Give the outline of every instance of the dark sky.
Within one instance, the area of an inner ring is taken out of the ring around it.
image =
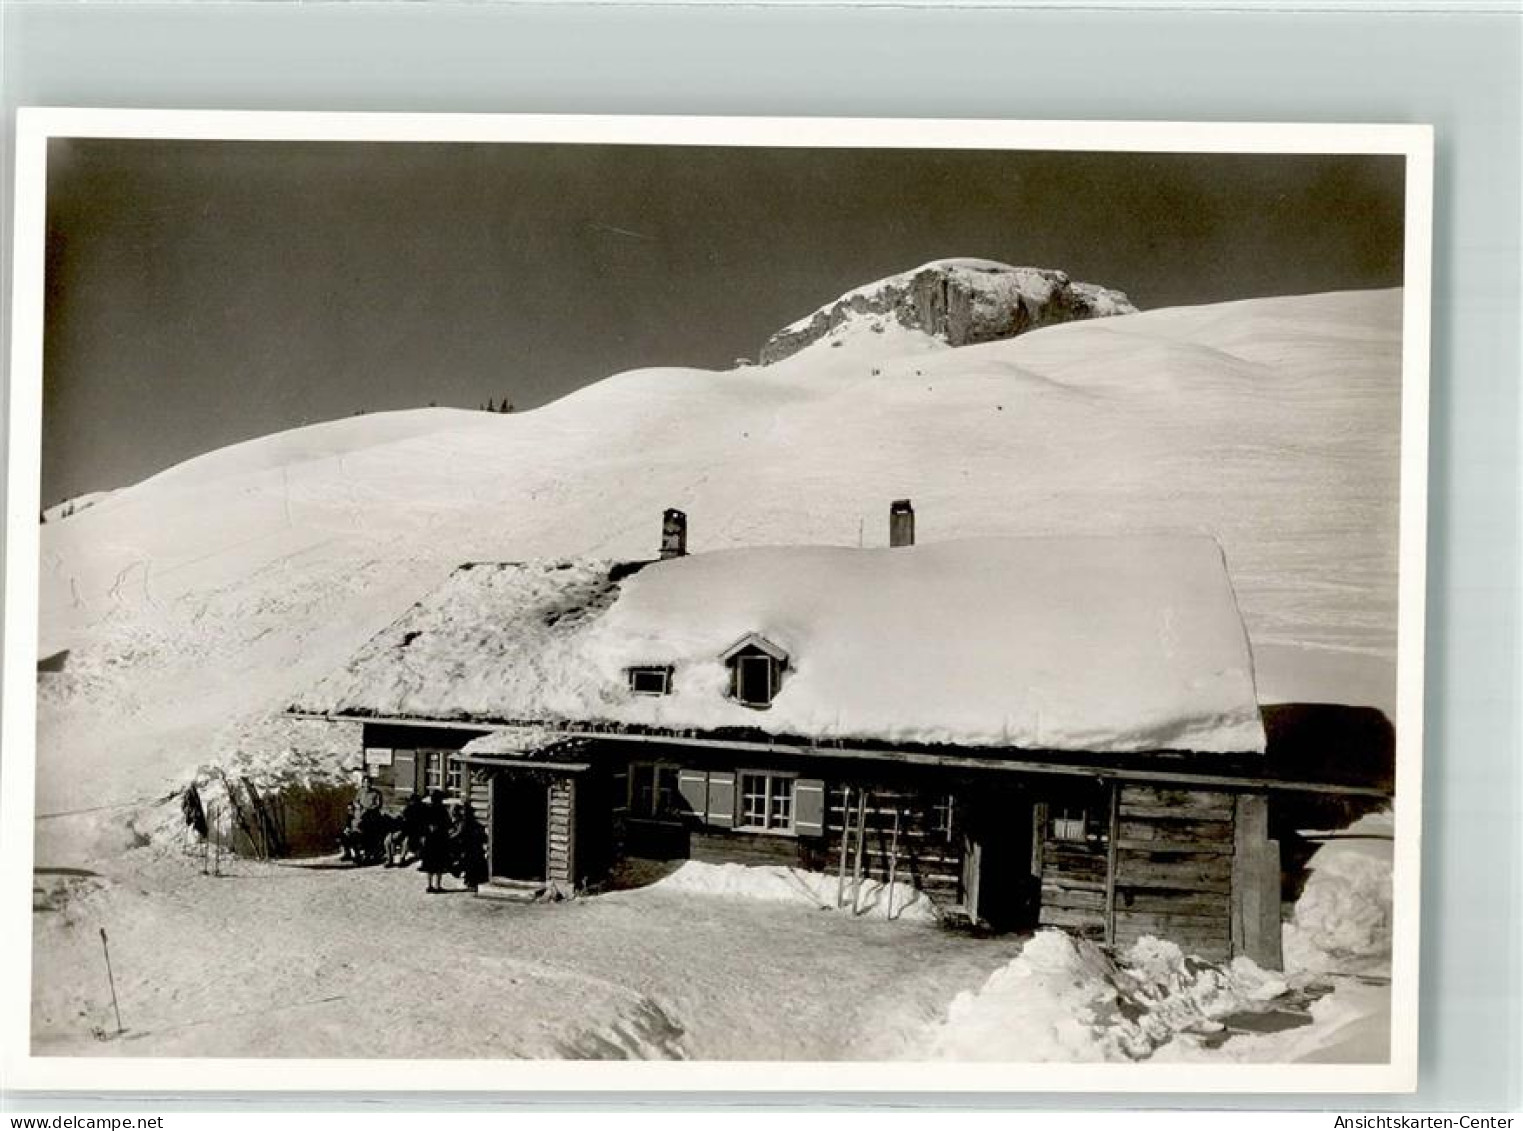
[[[1144,309],[1275,294],[1401,285],[1403,192],[1401,158],[687,148],[521,145],[54,140],[49,151],[48,276],[42,473],[44,505],[84,491],[127,485],[187,457],[240,440],[338,415],[436,404],[473,408],[491,396],[529,409],[617,371],[647,365],[724,366],[755,353],[768,334],[849,288],[937,257],[970,256],[1065,269],[1075,278],[1122,288]]]

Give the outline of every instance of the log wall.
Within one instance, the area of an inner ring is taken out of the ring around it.
[[[1107,885],[1109,854],[1109,836],[1091,835],[1082,840],[1058,839],[1055,835],[1047,803],[1034,805],[1035,851],[1039,854],[1040,898],[1038,921],[1041,926],[1058,927],[1088,938],[1104,940],[1107,928]],[[1109,798],[1098,795],[1086,802],[1090,806],[1108,802]]]
[[[548,785],[547,868],[546,880],[552,885],[562,885],[568,892],[574,889],[576,880],[575,807],[577,783],[569,777],[559,777],[552,780]]]
[[[1112,944],[1123,949],[1148,934],[1173,941],[1186,950],[1214,961],[1232,957],[1233,872],[1235,848],[1235,799],[1232,793],[1122,784],[1117,789],[1115,812],[1115,868],[1109,900]]]
[[[952,803],[950,829],[944,826],[947,793],[868,783],[850,785],[850,821],[854,829],[863,788],[868,796],[863,853],[863,876],[886,882],[894,846],[894,816],[899,815],[895,882],[912,884],[940,907],[949,909],[960,904],[963,856],[957,802]],[[835,873],[839,872],[841,847],[847,821],[848,786],[832,782],[827,791],[824,836],[812,839],[803,865],[814,870]],[[854,853],[849,853],[846,867],[849,880],[854,866]]]
[[[803,842],[797,837],[760,833],[693,831],[689,839],[689,855],[691,859],[713,864],[774,865],[790,867],[800,866]]]

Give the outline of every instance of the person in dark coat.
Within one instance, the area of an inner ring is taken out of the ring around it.
[[[368,805],[360,814],[358,822],[358,864],[375,864],[385,858],[384,839],[386,820],[382,810],[377,803],[373,806]]]
[[[348,822],[340,834],[339,843],[342,851],[341,860],[348,862],[360,863],[362,848],[361,823],[365,810],[362,800],[358,797],[350,804]]]
[[[444,803],[444,793],[438,789],[431,792],[426,812],[421,854],[421,868],[428,876],[427,892],[432,893],[443,892],[442,878],[444,873],[450,870],[451,858],[450,818]]]
[[[412,859],[421,858],[423,840],[426,829],[427,806],[417,792],[413,792],[409,796],[388,837],[388,866],[405,866]]]
[[[487,878],[486,835],[484,828],[476,818],[472,806],[467,802],[458,812],[453,831],[455,861],[464,884],[468,890],[475,892]]]

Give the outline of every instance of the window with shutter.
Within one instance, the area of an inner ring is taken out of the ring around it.
[[[708,774],[708,782],[706,806],[708,823],[722,828],[733,828],[735,824],[736,806],[736,776],[733,772],[713,771]]]
[[[825,802],[825,786],[822,780],[800,778],[795,781],[793,788],[794,812],[794,831],[801,836],[824,836]]]
[[[444,756],[442,751],[419,751],[423,761],[423,788],[425,792],[431,793],[444,788]]]
[[[395,790],[403,794],[410,794],[417,791],[418,786],[415,756],[412,751],[396,750],[393,756],[393,785]]]
[[[763,771],[744,771],[739,775],[740,787],[740,803],[738,828],[746,830],[789,833],[794,831],[794,775]]]
[[[657,819],[673,819],[679,814],[679,769],[674,765],[663,763],[632,763],[629,770],[629,800],[631,815],[636,818]]]
[[[678,789],[679,807],[684,815],[694,817],[701,821],[706,819],[708,802],[708,775],[706,771],[687,768],[681,768],[678,777]]]

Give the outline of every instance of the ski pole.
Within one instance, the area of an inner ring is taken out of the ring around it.
[[[105,928],[101,926],[100,933],[108,976],[108,983],[110,988],[118,1035],[124,1031],[121,1021],[109,952],[108,940]]]

